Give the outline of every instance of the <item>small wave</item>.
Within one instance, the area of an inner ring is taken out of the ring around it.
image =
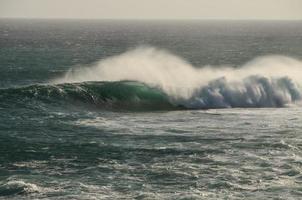
[[[26,181],[18,180],[11,180],[1,185],[0,186],[0,196],[5,196],[16,195],[33,193],[37,193],[42,191],[42,188],[34,184],[25,182]]]

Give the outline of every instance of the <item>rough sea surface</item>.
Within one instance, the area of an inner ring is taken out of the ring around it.
[[[0,199],[197,199],[302,199],[302,111],[301,107],[302,91],[302,21],[134,21],[68,20],[32,20],[0,19]]]

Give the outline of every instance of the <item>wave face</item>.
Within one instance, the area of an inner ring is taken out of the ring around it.
[[[176,106],[182,106],[189,109],[225,108],[234,107],[281,107],[286,105],[295,103],[301,100],[302,62],[296,59],[284,56],[267,56],[257,58],[241,66],[193,66],[186,61],[166,51],[157,49],[152,47],[140,47],[120,55],[108,58],[100,61],[91,66],[72,69],[62,77],[52,81],[52,83],[56,84],[92,81],[101,81],[116,82],[128,80],[147,85],[151,88],[156,88],[158,92],[166,94],[169,104]]]
[[[19,88],[0,89],[1,105],[14,103],[18,102],[20,104],[30,102],[34,100],[49,104],[82,104],[93,105],[105,109],[132,110],[166,110],[189,109],[229,108],[232,107],[281,107],[301,99],[301,92],[297,85],[289,78],[270,79],[258,76],[251,76],[238,83],[229,82],[224,78],[218,79],[211,82],[207,85],[200,88],[189,98],[178,98],[167,95],[164,91],[159,88],[149,86],[143,83],[131,81],[101,82],[93,82],[71,83],[52,85],[35,85]]]
[[[117,82],[93,82],[73,83],[69,83],[53,85],[35,85],[19,88],[9,88],[0,90],[0,105],[6,102],[9,106],[13,102],[23,104],[30,102],[34,100],[49,104],[72,104],[74,105],[83,104],[96,106],[100,108],[107,109],[138,110],[158,110],[162,109],[167,110],[177,108],[168,100],[168,96],[161,91],[155,88],[152,88],[142,83],[127,81],[119,81]]]

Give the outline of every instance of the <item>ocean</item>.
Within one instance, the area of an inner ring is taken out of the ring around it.
[[[188,199],[302,199],[302,53],[302,21],[193,21],[78,20],[0,19],[0,199]]]

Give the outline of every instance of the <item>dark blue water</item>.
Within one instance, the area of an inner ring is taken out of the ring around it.
[[[26,20],[0,19],[0,199],[225,199],[300,199],[302,194],[301,111],[300,107],[302,68],[302,23],[287,21],[152,21]]]

